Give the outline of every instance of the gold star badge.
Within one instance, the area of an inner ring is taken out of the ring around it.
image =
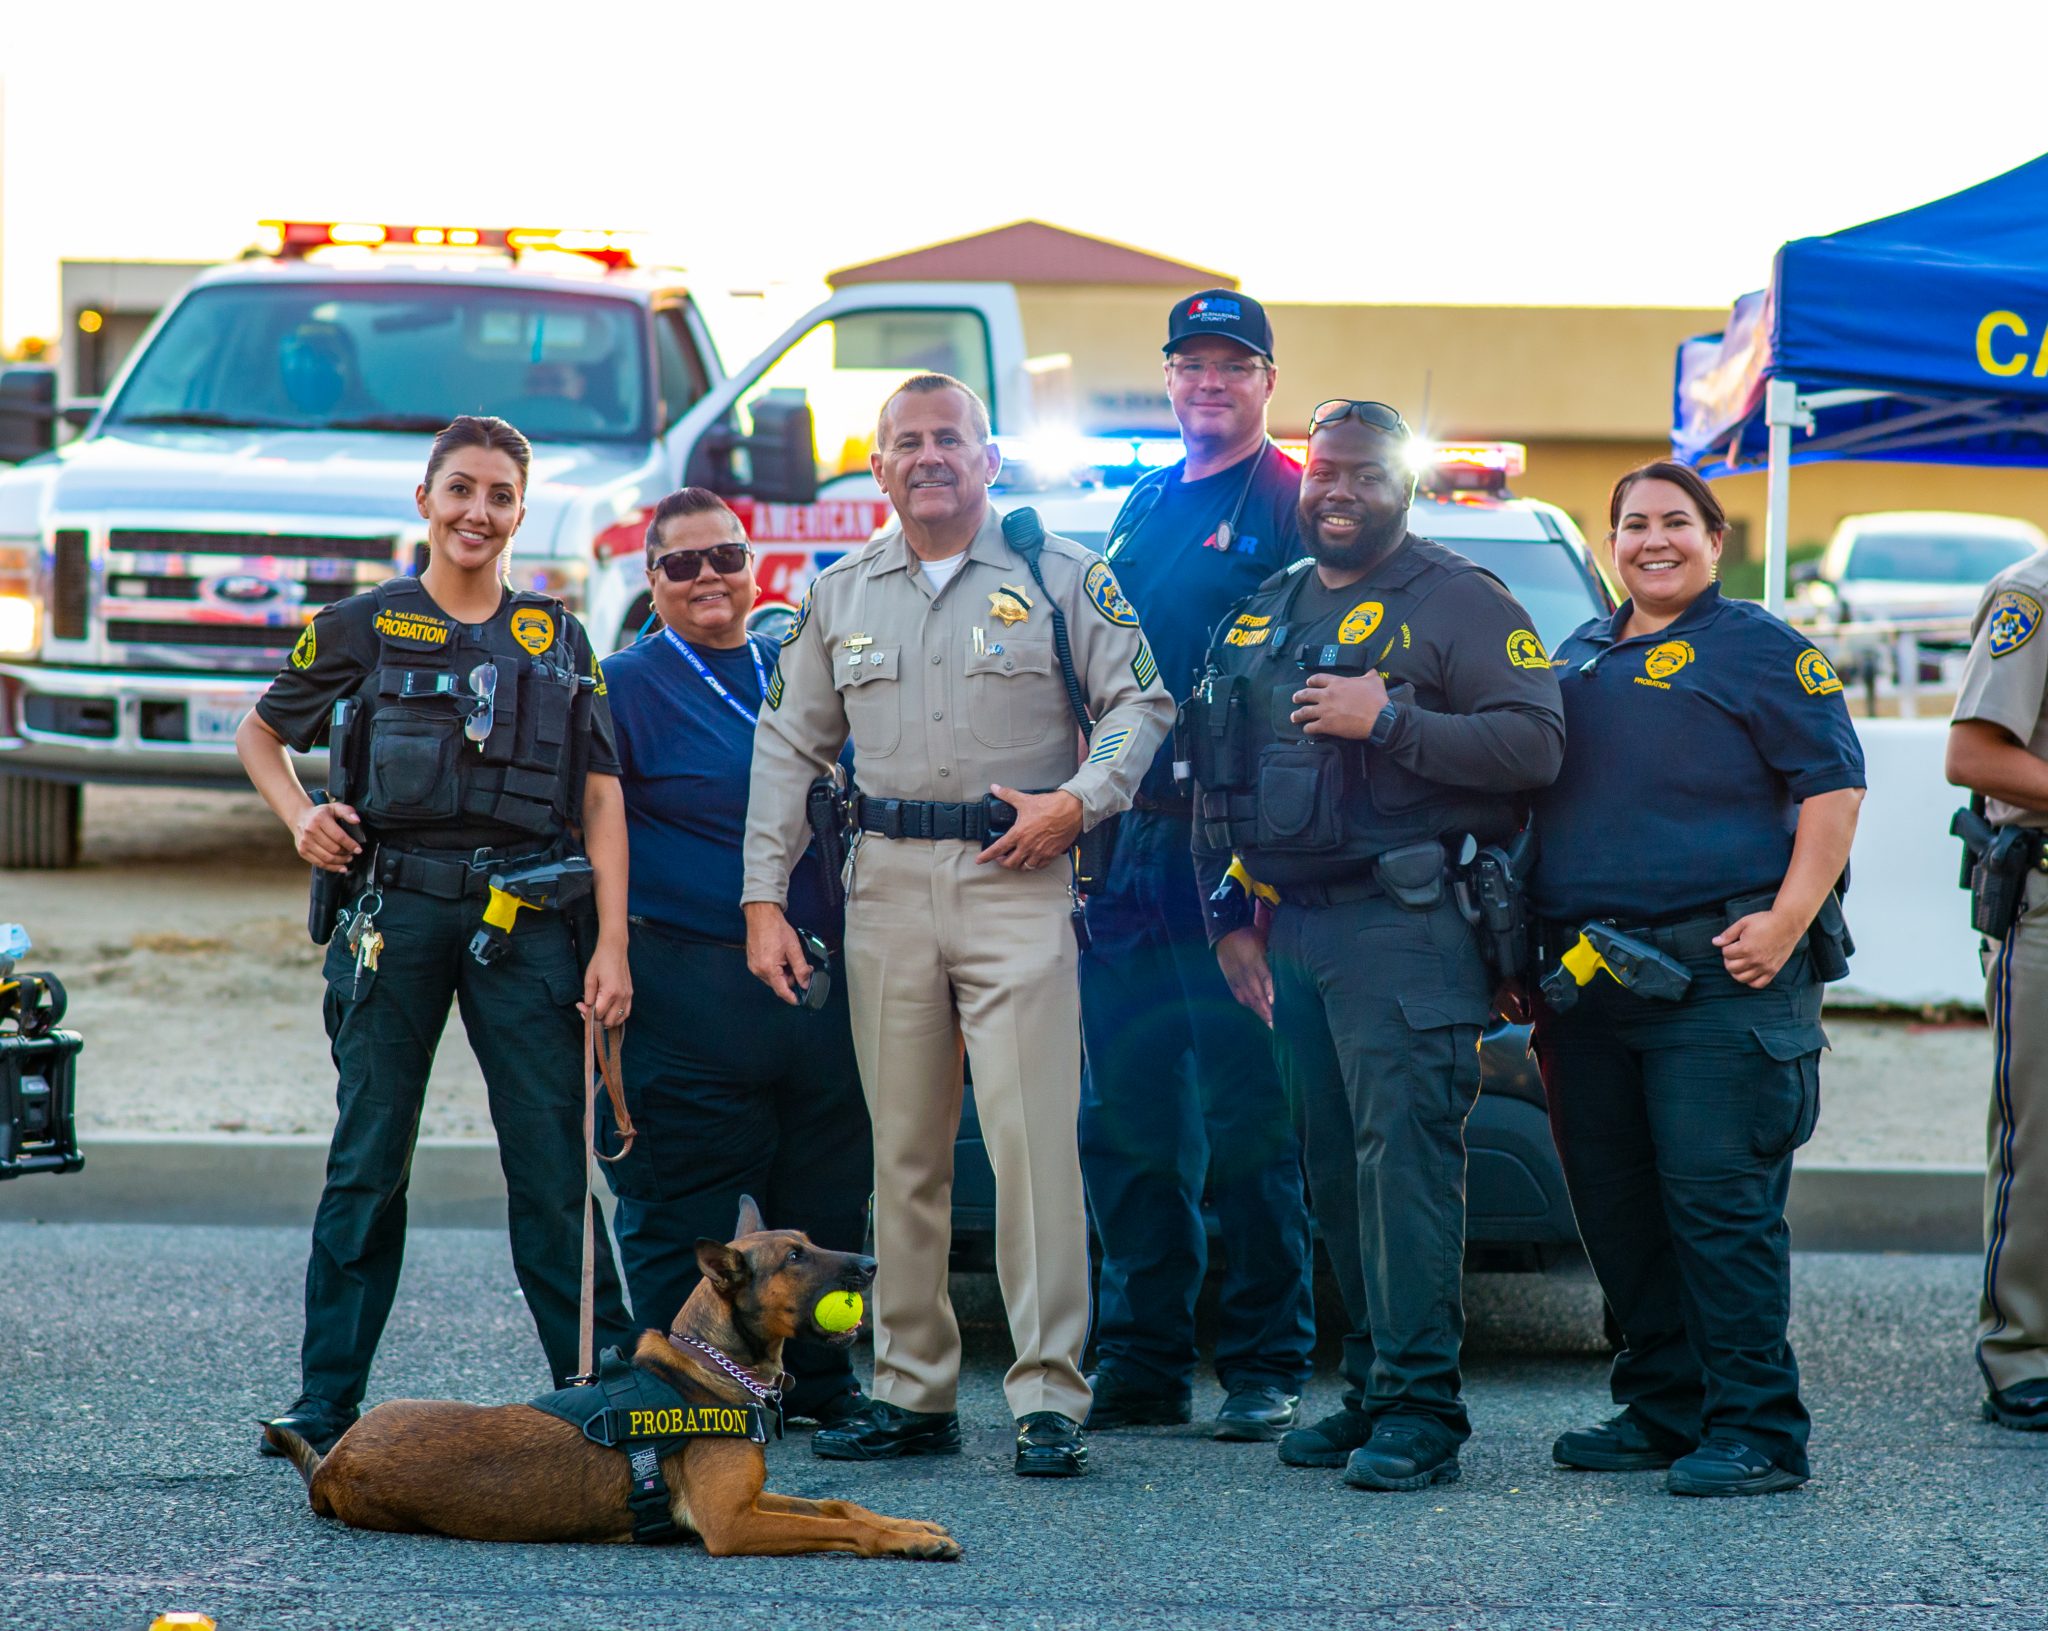
[[[1006,585],[990,593],[990,613],[1008,626],[1024,621],[1028,618],[1032,602],[1022,589]]]

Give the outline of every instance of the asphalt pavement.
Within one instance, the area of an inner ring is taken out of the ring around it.
[[[142,1631],[165,1610],[203,1610],[225,1631],[350,1628],[813,1627],[1617,1627],[2039,1627],[2048,1611],[2048,1442],[1982,1425],[1967,1342],[1978,1266],[1969,1257],[1800,1256],[1795,1327],[1815,1419],[1813,1483],[1786,1497],[1683,1503],[1663,1493],[1660,1475],[1573,1475],[1549,1464],[1554,1433],[1605,1413],[1597,1295],[1585,1277],[1473,1276],[1467,1384],[1477,1429],[1460,1484],[1411,1495],[1356,1493],[1330,1473],[1282,1469],[1268,1447],[1215,1444],[1196,1426],[1095,1436],[1096,1472],[1072,1484],[1015,1479],[1000,1382],[1009,1354],[986,1283],[963,1286],[969,1345],[961,1458],[863,1466],[816,1461],[800,1433],[770,1451],[770,1488],[944,1521],[967,1547],[958,1565],[833,1558],[709,1560],[697,1547],[522,1547],[356,1532],[312,1515],[292,1469],[254,1455],[253,1419],[292,1395],[305,1239],[298,1230],[65,1224],[0,1228],[0,1627]],[[446,1228],[417,1232],[371,1394],[501,1401],[533,1397],[547,1385],[500,1234]],[[1327,1353],[1309,1409],[1335,1405]]]

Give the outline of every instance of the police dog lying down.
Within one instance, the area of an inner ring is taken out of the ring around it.
[[[530,1404],[491,1406],[409,1399],[380,1404],[355,1423],[324,1457],[288,1428],[267,1427],[268,1438],[300,1470],[316,1513],[362,1528],[486,1540],[588,1542],[662,1538],[679,1531],[697,1534],[712,1555],[789,1554],[829,1551],[942,1560],[959,1559],[962,1547],[937,1523],[883,1516],[846,1501],[806,1499],[765,1493],[765,1441],[785,1341],[806,1327],[831,1340],[850,1344],[859,1326],[831,1333],[817,1323],[818,1304],[835,1293],[863,1291],[875,1276],[872,1258],[822,1250],[797,1231],[768,1231],[749,1197],[730,1245],[700,1240],[697,1253],[704,1275],[666,1335],[646,1330],[629,1358],[611,1351],[598,1382]]]

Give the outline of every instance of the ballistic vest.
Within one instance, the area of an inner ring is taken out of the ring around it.
[[[563,638],[569,613],[551,597],[508,590],[498,612],[483,626],[462,625],[436,611],[415,577],[390,580],[372,591],[379,658],[357,691],[365,721],[358,731],[360,765],[350,767],[356,806],[371,827],[382,832],[417,832],[431,843],[433,831],[494,822],[538,836],[559,836],[579,815],[587,733],[575,729],[587,704],[578,694],[596,682],[573,671]]]
[[[1204,676],[1183,712],[1182,727],[1200,797],[1196,813],[1210,848],[1239,854],[1255,879],[1271,885],[1330,883],[1362,875],[1377,856],[1401,846],[1471,832],[1482,844],[1510,837],[1519,824],[1513,798],[1431,782],[1364,742],[1308,737],[1291,719],[1295,695],[1311,672],[1353,677],[1377,668],[1394,700],[1441,708],[1431,677],[1416,670],[1412,626],[1429,596],[1461,573],[1485,570],[1432,542],[1410,536],[1393,559],[1353,588],[1353,602],[1302,623],[1294,614],[1314,566],[1306,557],[1268,579],[1225,618],[1212,638]]]

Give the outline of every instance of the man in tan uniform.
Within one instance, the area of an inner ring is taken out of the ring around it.
[[[1066,1477],[1085,1471],[1089,1388],[1078,1367],[1089,1321],[1088,1260],[1077,1138],[1080,1048],[1071,848],[1081,831],[1126,808],[1173,716],[1154,658],[1107,564],[1071,541],[1048,536],[1039,562],[1043,585],[1007,541],[986,492],[1000,465],[984,405],[965,385],[940,374],[906,380],[883,409],[872,470],[896,508],[897,526],[820,574],[783,646],[756,732],[742,891],[751,968],[791,1002],[811,973],[783,911],[788,874],[806,845],[805,792],[852,737],[859,790],[844,953],[855,1041],[874,1125],[876,1174],[875,1381],[868,1410],[815,1436],[816,1453],[843,1460],[957,1452],[958,1329],[947,1290],[953,1148],[961,1105],[963,1036],[997,1188],[997,1264],[1017,1356],[1005,1386],[1018,1425],[1017,1472]],[[1055,647],[1051,602],[1062,609],[1080,687],[1096,726],[1085,758]]]
[[[2044,861],[2042,834],[2048,827],[2048,633],[2040,632],[2048,599],[2048,551],[2007,569],[1989,585],[1979,606],[1947,748],[1947,779],[1985,797],[1988,821],[2030,830],[2021,854],[2027,862],[2018,916],[1999,941],[1983,945],[1994,1058],[1985,1213],[1986,1262],[1976,1353],[1989,1389],[1983,1418],[2019,1430],[2048,1431],[2048,861]]]

